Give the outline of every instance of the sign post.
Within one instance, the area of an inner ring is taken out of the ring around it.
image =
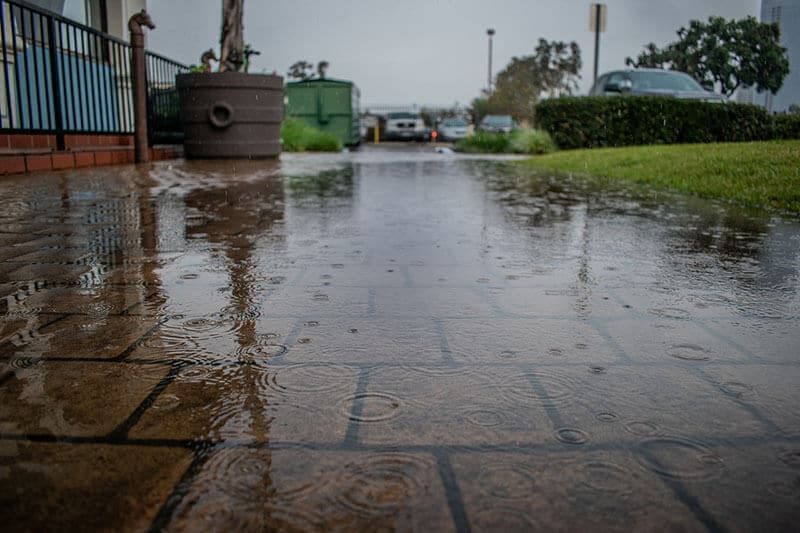
[[[600,33],[606,31],[607,13],[607,8],[606,4],[598,3],[592,3],[590,7],[590,31],[595,32],[595,45],[594,72],[593,81],[596,82],[598,75],[599,49],[600,41]]]

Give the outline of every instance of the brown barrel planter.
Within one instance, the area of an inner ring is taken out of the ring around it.
[[[238,72],[196,73],[179,74],[176,79],[180,103],[181,120],[185,135],[184,151],[187,158],[266,158],[279,156],[281,149],[281,125],[283,117],[283,80],[281,76],[242,73]]]

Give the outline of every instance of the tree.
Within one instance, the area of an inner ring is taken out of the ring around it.
[[[296,62],[290,66],[287,75],[290,78],[303,81],[311,79],[314,77],[314,65],[308,61],[302,60]],[[330,65],[328,61],[322,60],[316,65],[316,74],[318,79],[324,79],[326,76],[326,72]]]
[[[485,99],[476,99],[473,103],[473,114],[481,116],[488,114],[509,114],[521,122],[533,122],[535,105],[542,96],[558,96],[564,94],[572,94],[577,88],[577,82],[580,78],[579,71],[582,65],[580,46],[575,42],[567,43],[559,41],[550,42],[540,38],[534,55],[521,57],[513,57],[510,62],[497,76],[494,92],[485,95]]]
[[[477,98],[473,99],[470,105],[469,112],[472,117],[474,123],[479,123],[486,115],[493,114],[512,114],[509,110],[496,102],[496,100],[490,101],[489,94],[484,90],[482,96]]]
[[[741,86],[755,87],[760,92],[768,90],[774,93],[780,89],[789,71],[788,51],[779,44],[780,32],[778,24],[761,23],[753,17],[728,21],[722,17],[711,16],[706,23],[695,20],[691,21],[688,27],[681,27],[677,32],[679,39],[661,50],[653,42],[645,46],[645,50],[634,60],[626,57],[626,64],[638,67],[668,68],[689,73],[704,85],[711,86],[729,97]]]
[[[494,114],[510,114],[518,121],[532,122],[534,115],[534,107],[538,101],[543,90],[544,82],[534,55],[523,58],[513,57],[504,70],[499,73],[496,80],[494,91],[487,100],[487,107]]]
[[[550,97],[559,96],[565,93],[571,95],[577,88],[580,77],[579,71],[582,66],[580,47],[576,42],[567,43],[560,41],[549,42],[544,39],[540,39],[534,56],[543,82],[542,88]]]
[[[243,4],[244,0],[223,0],[222,7],[221,50],[219,71],[240,71],[245,63],[243,29]]]
[[[311,78],[313,69],[313,65],[306,61],[302,60],[296,62],[289,67],[288,76],[290,78],[300,80],[306,80]]]

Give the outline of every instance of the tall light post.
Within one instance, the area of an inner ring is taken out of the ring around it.
[[[487,87],[488,93],[492,93],[492,55],[493,35],[495,34],[495,30],[491,28],[487,29],[488,41],[488,72]]]

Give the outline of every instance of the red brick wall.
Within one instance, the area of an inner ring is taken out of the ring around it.
[[[0,134],[0,175],[45,170],[57,170],[130,163],[134,163],[134,135],[65,135],[65,151],[57,151],[56,135],[40,134]],[[182,157],[180,146],[150,149],[148,158],[152,161]]]
[[[133,146],[134,142],[134,135],[65,135],[65,142],[66,148],[81,148],[107,146]],[[0,149],[38,149],[49,148],[56,149],[56,139],[55,135],[32,134],[5,134],[0,136]]]

